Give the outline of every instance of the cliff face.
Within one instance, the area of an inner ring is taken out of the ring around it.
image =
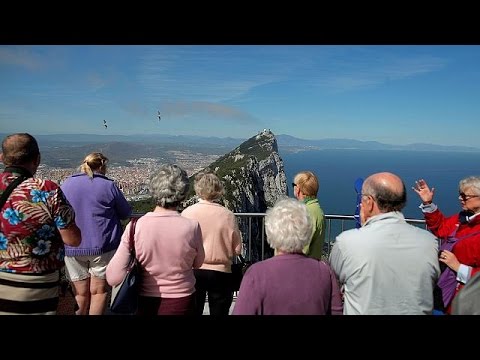
[[[225,189],[225,194],[222,200],[222,204],[232,211],[240,213],[265,213],[268,207],[272,207],[279,198],[289,196],[283,162],[278,153],[277,141],[273,133],[269,130],[265,130],[244,142],[232,151],[217,160],[204,169],[215,172],[223,181]],[[252,218],[250,222],[241,218],[239,222],[239,227],[242,232],[246,257],[254,261],[262,260],[262,253],[268,257],[272,255],[267,243],[262,243],[263,217]],[[194,194],[193,185],[195,174],[190,178],[191,182],[190,193],[184,207],[188,206],[196,202],[197,198]]]
[[[230,152],[217,160],[205,169],[215,172],[223,181],[225,189],[225,195],[223,199],[223,205],[234,212],[245,212],[264,213],[268,207],[273,206],[278,199],[287,195],[287,184],[283,162],[278,153],[277,140],[271,131],[265,130],[246,141]],[[188,204],[195,202],[193,187],[194,174],[191,178],[192,184]]]

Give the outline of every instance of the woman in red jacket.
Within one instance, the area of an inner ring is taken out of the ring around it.
[[[480,176],[471,176],[460,180],[459,185],[459,198],[462,209],[459,213],[449,217],[444,216],[437,206],[432,202],[434,194],[434,187],[430,189],[425,180],[419,179],[413,189],[420,197],[422,201],[421,207],[429,230],[441,240],[440,247],[439,261],[444,264],[445,268],[442,272],[438,282],[438,288],[441,292],[441,304],[448,314],[455,295],[474,274],[480,271]]]

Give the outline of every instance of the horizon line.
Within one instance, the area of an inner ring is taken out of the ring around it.
[[[109,134],[87,133],[31,133],[32,136],[76,136],[80,135],[85,136],[97,136],[101,137],[106,136],[120,136],[124,137],[145,136],[156,136],[179,137],[194,137],[203,138],[226,139],[245,141],[261,133],[262,131],[259,132],[249,137],[241,138],[226,136],[226,137],[210,135],[212,136],[187,134],[181,134],[151,133],[120,134],[116,133]],[[355,141],[365,143],[374,142],[382,145],[395,146],[403,146],[401,147],[416,145],[430,145],[444,147],[456,147],[480,150],[480,148],[478,147],[462,145],[449,145],[430,143],[421,143],[395,144],[387,143],[376,140],[360,140],[352,138],[339,138],[337,137],[321,138],[312,139],[302,138],[287,134],[274,134],[275,137],[282,136],[286,136],[291,137],[297,140],[308,141],[338,140]],[[14,133],[6,133],[0,132],[0,134],[9,135]],[[288,144],[283,146],[289,146]]]

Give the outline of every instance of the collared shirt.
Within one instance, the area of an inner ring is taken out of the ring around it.
[[[62,191],[57,184],[49,180],[44,180],[37,178],[29,178],[17,186],[13,191],[2,208],[0,220],[1,229],[0,234],[0,271],[27,274],[42,274],[55,271],[63,266],[64,246],[58,229],[66,228],[75,221],[74,211],[66,199]],[[5,172],[0,174],[0,190],[2,193],[19,174]]]
[[[344,314],[431,314],[433,309],[433,290],[440,273],[438,261],[438,244],[434,235],[423,229],[408,224],[401,212],[390,212],[377,215],[369,218],[362,228],[344,231],[337,237],[330,256],[330,263],[339,280],[340,284],[344,286]]]

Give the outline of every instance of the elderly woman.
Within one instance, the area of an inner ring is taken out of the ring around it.
[[[231,287],[232,280],[231,269],[232,258],[236,255],[240,254],[242,242],[235,214],[223,206],[217,203],[224,193],[224,188],[219,178],[214,173],[200,173],[195,178],[194,189],[199,198],[199,202],[185,209],[182,213],[184,217],[197,220],[201,227],[205,252],[205,259],[202,266],[194,271],[196,279],[196,314],[202,316],[207,292],[210,314],[213,315],[227,316],[234,296]]]
[[[435,309],[450,313],[452,302],[456,294],[473,275],[480,271],[480,182],[480,176],[470,176],[459,181],[459,194],[458,198],[462,209],[459,213],[446,218],[433,202],[434,188],[430,188],[424,179],[418,180],[413,188],[422,201],[420,207],[424,215],[429,230],[436,236],[441,239],[439,261],[447,266],[442,273],[438,282],[438,288],[441,301],[436,301]]]
[[[86,156],[80,167],[80,172],[67,178],[61,187],[67,199],[74,209],[76,216],[75,222],[81,230],[82,240],[80,247],[65,246],[65,263],[66,275],[72,282],[78,307],[76,315],[100,315],[104,313],[106,307],[107,295],[106,268],[119,245],[122,232],[121,220],[127,219],[131,214],[131,208],[123,194],[114,182],[105,175],[107,170],[108,158],[99,152],[93,152]]]
[[[305,315],[342,314],[343,309],[339,287],[335,276],[329,266],[323,262],[306,256],[302,251],[311,239],[312,223],[305,204],[294,199],[282,199],[276,203],[274,207],[268,210],[265,220],[266,235],[268,244],[276,250],[274,257],[254,264],[248,269],[242,281],[239,292],[233,312],[234,315]]]
[[[192,315],[194,310],[195,296],[195,277],[192,268],[198,268],[202,265],[205,255],[202,242],[202,233],[198,222],[181,216],[177,209],[188,193],[189,181],[186,172],[176,165],[168,164],[161,166],[157,172],[150,177],[150,191],[156,202],[155,210],[147,213],[138,220],[135,228],[134,243],[137,258],[142,268],[138,313],[140,315]],[[118,285],[125,275],[129,257],[129,238],[130,224],[128,224],[122,236],[122,240],[116,253],[107,268],[107,281],[112,286]]]

